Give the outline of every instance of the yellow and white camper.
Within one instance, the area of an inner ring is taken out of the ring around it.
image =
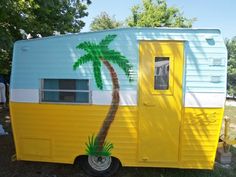
[[[111,174],[117,170],[120,164],[124,166],[209,169],[213,168],[224,109],[226,90],[227,52],[219,30],[215,29],[180,29],[158,28],[129,28],[49,37],[45,38],[19,41],[14,44],[13,63],[11,81],[10,105],[17,159],[22,160],[63,163],[73,164],[78,162],[91,175]]]

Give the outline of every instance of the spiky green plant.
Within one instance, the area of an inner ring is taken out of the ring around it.
[[[99,145],[97,139],[97,137],[93,135],[90,137],[89,135],[88,139],[88,143],[84,143],[86,144],[86,153],[87,155],[98,156],[109,156],[111,155],[111,151],[114,147],[113,144],[107,141],[104,142],[102,150],[99,150]]]

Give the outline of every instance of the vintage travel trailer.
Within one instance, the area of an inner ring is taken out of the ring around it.
[[[63,163],[79,163],[86,172],[95,176],[108,176],[114,173],[120,166],[155,167],[209,169],[213,168],[223,115],[226,92],[227,52],[219,29],[138,28],[125,28],[104,31],[62,35],[28,40],[17,41],[14,46],[12,70],[10,89],[10,106],[17,160],[24,160]]]

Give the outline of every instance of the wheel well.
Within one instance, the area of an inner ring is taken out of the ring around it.
[[[79,165],[80,167],[80,163],[83,159],[87,158],[87,155],[81,155],[77,156],[74,160],[74,165]]]
[[[116,159],[120,164],[121,168],[122,166],[122,164],[119,158],[112,156],[111,155],[112,159]]]
[[[83,160],[89,156],[87,155],[80,155],[76,157],[74,161],[74,165],[79,165],[80,167],[80,164],[82,161]],[[122,163],[121,162],[117,157],[111,156],[111,158],[117,160],[120,164],[122,167]]]

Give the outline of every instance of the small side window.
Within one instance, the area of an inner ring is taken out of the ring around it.
[[[87,79],[44,79],[42,80],[41,93],[41,102],[47,102],[66,103],[90,103],[90,99],[91,93],[89,86],[89,80]]]
[[[169,88],[169,57],[155,57],[155,66],[154,83],[154,89],[157,90],[168,90]]]

